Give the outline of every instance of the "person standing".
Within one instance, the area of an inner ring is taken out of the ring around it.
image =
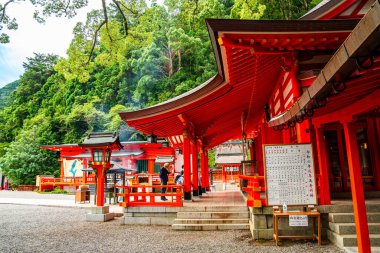
[[[168,169],[169,167],[169,163],[165,163],[163,167],[160,170],[160,175],[159,175],[161,180],[161,184],[162,186],[166,186],[168,182],[168,177],[169,173],[170,173]],[[166,187],[162,187],[161,192],[163,195],[166,191]],[[161,196],[161,200],[165,201],[168,200],[165,196]]]

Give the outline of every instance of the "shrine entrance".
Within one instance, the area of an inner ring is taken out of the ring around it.
[[[346,148],[346,142],[342,125],[338,123],[334,123],[325,125],[324,132],[324,136],[326,141],[326,145],[329,174],[329,184],[331,192],[349,192],[351,191]],[[377,179],[375,171],[376,169],[373,162],[374,156],[378,155],[376,149],[373,149],[377,140],[375,127],[373,126],[368,127],[368,124],[374,124],[374,121],[361,120],[354,123],[357,140],[357,145],[359,152],[362,180],[364,190],[370,191],[371,190],[378,190],[376,186]]]

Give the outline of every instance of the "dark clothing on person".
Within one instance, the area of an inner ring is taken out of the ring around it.
[[[161,180],[161,182],[167,184],[168,180],[169,171],[164,167],[163,166],[160,170],[160,172],[159,176]]]
[[[165,167],[162,167],[160,170],[160,175],[159,175],[161,180],[161,184],[164,186],[166,186],[168,182],[168,178],[169,172]],[[166,187],[162,187],[161,189],[161,193],[164,194],[166,191]],[[165,196],[161,196],[161,200],[167,200]]]

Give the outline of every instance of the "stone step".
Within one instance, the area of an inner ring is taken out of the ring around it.
[[[245,206],[185,206],[181,208],[181,211],[186,212],[247,212],[249,211],[247,207]]]
[[[249,213],[247,212],[178,212],[177,214],[177,218],[180,219],[228,219],[241,218],[239,219],[245,218],[249,218]]]
[[[330,230],[327,230],[327,235],[329,240],[334,244],[341,248],[348,247],[353,247],[357,246],[357,238],[356,234],[352,235],[340,235]],[[374,234],[370,235],[370,243],[372,247],[379,247],[380,245],[380,235],[378,234]]]
[[[351,191],[347,191],[349,192],[332,192],[331,194],[331,198],[338,199],[352,199],[352,195]],[[380,198],[380,191],[364,191],[364,193],[365,199],[378,198]]]
[[[359,253],[358,248],[359,247],[346,247],[343,249],[347,252],[345,253]],[[371,253],[380,253],[380,247],[371,247]]]
[[[329,222],[329,229],[336,233],[342,235],[356,234],[356,228],[355,223],[335,223]],[[369,233],[372,234],[380,234],[380,223],[368,223]]]
[[[318,210],[325,213],[353,213],[353,208],[352,204],[348,205],[334,205],[318,206]],[[380,212],[380,205],[370,203],[372,204],[366,204],[366,211],[369,213],[373,213]]]
[[[175,219],[174,222],[174,224],[245,224],[245,223],[249,224],[249,220],[247,219]]]
[[[355,222],[354,215],[353,213],[330,213],[328,214],[329,220],[329,222],[338,223],[353,223]],[[380,213],[371,213],[367,212],[367,222],[370,223],[380,223]]]
[[[174,224],[172,225],[172,229],[177,230],[182,230],[197,231],[216,230],[249,230],[250,227],[248,223],[244,223],[242,224]]]

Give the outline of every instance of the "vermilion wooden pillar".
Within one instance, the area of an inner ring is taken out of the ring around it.
[[[198,178],[198,162],[197,145],[195,141],[193,142],[195,143],[191,142],[191,149],[192,157],[191,155],[192,161],[192,182],[193,192],[193,196],[199,196],[198,183],[199,185]]]
[[[191,200],[191,182],[190,163],[190,141],[187,133],[184,133],[183,136],[183,149],[184,169],[184,199],[187,200]]]
[[[374,119],[368,118],[367,121],[368,143],[370,150],[370,154],[373,162],[372,167],[375,180],[375,185],[377,190],[380,190],[380,158],[379,153],[380,148],[378,143],[376,139],[380,135],[380,131],[376,135],[376,122]]]
[[[153,159],[148,159],[148,173],[153,174],[154,172],[154,164],[155,160]]]
[[[204,150],[205,162],[205,168],[206,176],[205,187],[207,191],[210,191],[210,173],[208,163],[208,150]]]
[[[282,133],[282,143],[285,144],[289,144],[291,142],[290,139],[290,131],[288,128],[287,130],[283,130],[281,131]]]
[[[360,253],[366,253],[371,252],[369,234],[366,207],[365,203],[364,194],[362,182],[361,167],[359,159],[359,154],[356,134],[355,129],[350,123],[344,122],[343,124],[346,143],[347,152],[347,156],[349,171],[351,186],[353,205],[355,217],[356,232],[357,236],[358,249]]]
[[[64,176],[64,168],[63,159],[61,158],[59,158],[60,166],[60,178],[63,178]],[[62,184],[60,187],[61,191],[62,189],[63,191],[64,187]],[[82,179],[83,181],[83,176]],[[84,172],[83,174],[85,174]]]
[[[305,119],[302,123],[298,123],[296,124],[297,140],[298,143],[310,143],[310,124],[309,119]]]
[[[201,177],[202,193],[205,193],[206,191],[206,186],[208,178],[207,176],[206,167],[205,161],[206,161],[205,157],[205,153],[203,149],[201,149],[200,154],[201,172]]]
[[[64,176],[64,166],[62,158],[59,158],[60,166],[60,178],[63,178]]]
[[[105,174],[105,170],[101,168],[92,168],[97,170],[97,178],[96,193],[97,191],[96,198],[96,205],[99,206],[104,206],[104,192]]]
[[[256,161],[258,172],[260,176],[264,176],[264,172],[263,157],[262,141],[261,134],[262,136],[262,132],[259,132],[259,134],[257,138],[255,140],[255,145]]]
[[[327,158],[326,143],[324,138],[324,134],[323,127],[316,127],[315,131],[316,137],[317,147],[318,151],[317,152],[319,167],[319,188],[318,186],[319,193],[318,191],[319,199],[319,205],[330,205],[331,203],[329,184],[328,177],[328,165]]]

